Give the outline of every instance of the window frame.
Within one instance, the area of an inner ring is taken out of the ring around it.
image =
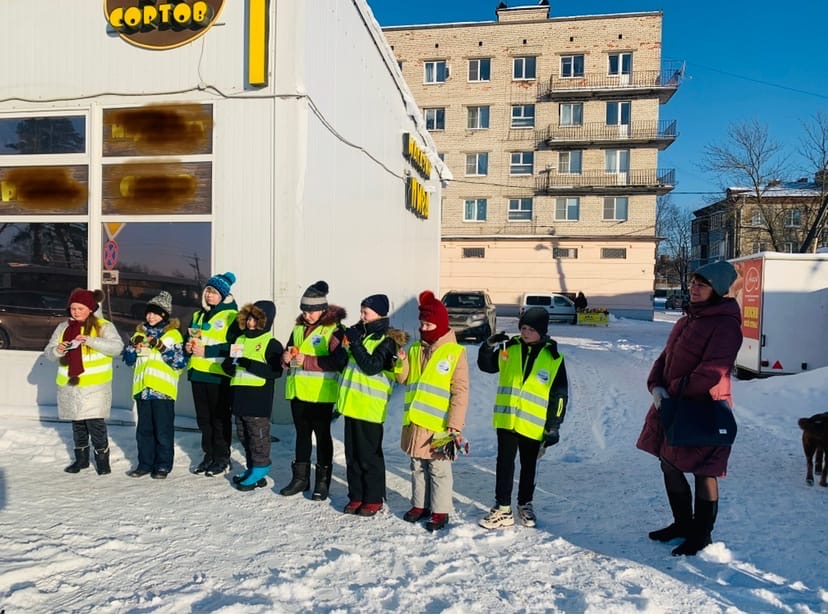
[[[609,222],[625,222],[629,220],[629,196],[603,196],[602,221]],[[619,217],[619,202],[624,201],[624,217]],[[612,207],[613,217],[607,217],[607,210],[609,202],[612,202]]]
[[[534,215],[534,206],[533,197],[510,197],[507,206],[507,222],[531,222]],[[517,214],[521,217],[513,217],[513,214]],[[524,206],[528,201],[528,209]],[[513,205],[517,205],[518,206],[513,208]]]
[[[517,56],[513,57],[512,81],[531,81],[537,79],[537,56],[528,55],[526,56]],[[531,65],[531,76],[527,76],[527,64]],[[520,64],[520,71],[517,69]],[[521,74],[517,75],[519,71]]]
[[[567,150],[558,152],[558,175],[581,175],[583,172],[583,150]],[[573,163],[574,159],[577,159],[577,169],[573,171]]]
[[[423,115],[427,130],[432,132],[435,131],[441,131],[445,130],[446,116],[446,107],[429,107],[423,109]],[[434,121],[435,125],[434,129],[429,127],[429,112],[435,112],[435,116]],[[438,126],[439,122],[439,115],[442,111],[442,127]]]
[[[536,107],[534,103],[528,103],[526,104],[517,104],[511,105],[510,124],[510,128],[522,130],[525,129],[530,129],[535,127]],[[522,125],[517,125],[516,120],[525,122],[530,121],[530,123]],[[531,116],[526,114],[526,110],[530,108],[531,110]],[[520,110],[520,114],[516,115],[515,110]]]
[[[583,126],[584,108],[584,103],[582,102],[564,102],[559,104],[559,111],[558,118],[560,127],[576,127]],[[570,121],[565,123],[565,109],[569,109]],[[577,108],[579,117],[575,118],[576,113],[574,112]]]
[[[583,78],[585,73],[585,54],[568,54],[560,56],[560,74],[561,78]]]
[[[578,259],[578,248],[574,248],[552,247],[552,258],[556,260],[567,259]]]
[[[450,75],[450,71],[448,63],[446,59],[441,59],[439,60],[426,60],[423,64],[424,69],[423,76],[423,85],[429,85],[444,83],[447,81]],[[433,80],[429,80],[429,67],[433,73]],[[442,79],[440,79],[440,65],[442,65]]]
[[[463,201],[463,222],[476,223],[485,223],[487,220],[487,214],[488,198],[465,198]],[[475,216],[471,218],[467,216],[468,208],[470,204],[473,204],[475,212]],[[481,219],[480,215],[481,205],[482,203],[482,211],[483,215]]]
[[[607,66],[607,72],[608,76],[613,76],[617,77],[624,76],[628,76],[632,74],[633,64],[633,54],[630,50],[625,52],[615,52],[607,54],[608,61]],[[617,65],[613,71],[613,64],[614,60]]]
[[[489,152],[472,152],[466,153],[465,170],[465,176],[477,176],[482,177],[488,175],[488,160]],[[471,157],[474,157],[475,161],[474,165],[476,172],[472,173],[469,173],[469,163]],[[481,173],[480,169],[481,158],[484,161],[485,167]]]
[[[600,250],[600,259],[623,260],[627,259],[627,248],[611,247],[601,247]],[[613,253],[618,254],[613,256]]]
[[[529,176],[534,175],[534,151],[521,151],[517,152],[510,152],[509,176]],[[519,156],[519,161],[515,163],[515,157]],[[529,157],[529,162],[525,161],[527,156]],[[528,168],[528,172],[525,170],[520,170]]]
[[[554,220],[558,221],[575,222],[580,221],[580,197],[557,197],[555,203]],[[574,208],[574,217],[570,216]],[[558,214],[561,212],[565,215],[562,217]]]
[[[486,130],[490,128],[490,105],[467,105],[467,130]],[[472,125],[473,116],[477,121],[475,126]],[[485,125],[481,125],[483,121],[485,117]],[[484,109],[486,113],[482,113]]]
[[[790,208],[785,210],[784,215],[784,226],[787,228],[797,228],[801,227],[801,211],[797,208]]]
[[[491,81],[491,69],[492,57],[485,57],[483,58],[472,58],[468,59],[467,70],[467,81],[471,83],[483,83]],[[472,66],[476,63],[477,78],[472,78]],[[482,63],[487,63],[486,73],[487,73],[486,79],[483,76]]]

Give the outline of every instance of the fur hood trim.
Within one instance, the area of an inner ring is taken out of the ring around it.
[[[256,321],[256,330],[268,330],[272,327],[273,316],[269,315],[262,305],[258,304],[245,304],[238,312],[236,320],[238,326],[241,331],[247,330],[247,320],[251,315]],[[275,312],[275,307],[273,311]]]
[[[402,347],[406,345],[410,339],[410,335],[406,331],[389,327],[386,333],[386,336],[392,339],[396,343],[398,347]]]

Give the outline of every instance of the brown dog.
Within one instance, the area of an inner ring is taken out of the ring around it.
[[[807,465],[806,482],[811,486],[814,482],[814,468],[820,475],[819,485],[824,487],[828,486],[828,459],[824,458],[828,452],[828,412],[814,415],[808,418],[800,418],[797,423],[803,431],[802,440]],[[814,455],[817,459],[814,465]]]

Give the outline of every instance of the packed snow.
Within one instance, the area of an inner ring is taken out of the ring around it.
[[[0,408],[0,612],[358,612],[487,613],[556,612],[815,613],[828,611],[828,535],[825,530],[828,489],[807,485],[798,418],[828,410],[828,369],[758,380],[734,381],[735,412],[740,425],[727,477],[720,481],[720,510],[711,545],[696,557],[671,557],[672,544],[653,543],[646,533],[671,521],[657,460],[634,447],[650,399],[645,379],[678,314],[658,311],[653,322],[612,319],[608,327],[550,325],[550,332],[565,354],[572,393],[560,442],[541,459],[534,502],[539,525],[487,531],[476,524],[493,504],[496,440],[490,418],[497,378],[476,369],[477,345],[467,344],[471,370],[471,402],[465,434],[472,453],[455,461],[455,508],[449,527],[434,534],[402,520],[410,493],[408,459],[398,448],[403,391],[395,390],[385,432],[388,492],[387,507],[371,519],[341,513],[347,501],[341,419],[334,424],[335,462],[331,500],[314,503],[307,494],[286,498],[277,493],[288,481],[294,441],[292,425],[273,425],[273,467],[267,488],[245,493],[234,490],[228,476],[208,478],[187,471],[200,457],[199,436],[186,416],[177,420],[175,469],[166,481],[124,476],[137,459],[133,415],[114,413],[110,427],[113,474],[101,477],[91,469],[74,476],[63,472],[71,456],[71,425],[55,420],[55,408]],[[499,325],[516,334],[516,318],[499,318]],[[242,468],[243,453],[237,442],[233,451],[235,470]]]

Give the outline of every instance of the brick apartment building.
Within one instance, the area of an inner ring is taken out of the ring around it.
[[[382,28],[443,158],[454,176],[442,197],[441,288],[486,289],[498,304],[518,304],[526,291],[585,292],[592,306],[605,306],[618,315],[652,319],[652,294],[654,285],[656,197],[674,189],[674,171],[658,168],[658,154],[677,138],[676,122],[660,119],[660,109],[678,89],[681,67],[664,65],[661,55],[662,12],[650,12],[551,18],[546,0],[542,4],[509,8],[503,2],[496,10],[496,21],[390,27]]]

